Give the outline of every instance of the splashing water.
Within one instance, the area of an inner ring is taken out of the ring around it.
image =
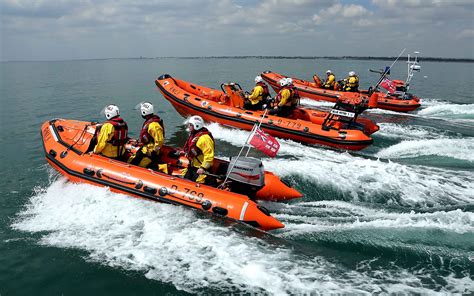
[[[430,155],[449,157],[474,162],[474,138],[464,138],[462,139],[438,139],[416,140],[403,141],[400,143],[381,150],[376,155],[377,157],[394,159],[395,158],[409,158]]]
[[[441,137],[446,138],[453,136],[452,133],[434,128],[414,125],[410,125],[408,126],[399,124],[387,123],[379,123],[380,130],[375,134],[378,136],[389,138],[406,140],[421,139],[436,139]]]
[[[474,117],[474,104],[455,104],[448,102],[435,100],[431,100],[423,100],[421,108],[410,113],[401,113],[393,111],[381,109],[369,109],[368,112],[378,114],[385,114],[397,116],[412,117],[430,118],[452,120],[457,120],[471,122]]]
[[[465,212],[459,209],[450,211],[437,211],[430,213],[418,213],[413,210],[407,213],[391,212],[381,209],[375,209],[340,201],[318,201],[316,202],[303,202],[292,204],[286,204],[278,210],[276,217],[286,222],[286,227],[281,231],[287,235],[293,236],[303,232],[317,232],[338,231],[358,229],[413,229],[436,230],[461,234],[474,233],[474,213],[470,212]]]
[[[265,159],[264,164],[267,169],[281,176],[298,176],[304,180],[320,186],[329,186],[334,192],[342,194],[344,199],[356,201],[365,201],[414,206],[436,206],[450,204],[471,204],[474,200],[474,172],[453,171],[424,166],[405,165],[390,161],[386,162],[358,157],[345,153],[307,146],[288,140],[278,139],[281,145],[278,154],[286,158]],[[242,145],[250,134],[246,131],[236,130],[231,131],[217,124],[211,124],[209,128],[215,137],[235,145]]]
[[[474,104],[443,104],[441,105],[436,105],[427,107],[420,110],[417,114],[422,116],[440,118],[449,118],[470,119],[474,119]]]
[[[18,230],[41,233],[40,244],[66,248],[77,248],[88,252],[88,260],[115,267],[142,272],[148,278],[170,283],[180,289],[190,292],[200,292],[205,287],[214,291],[228,291],[254,293],[265,292],[277,295],[285,295],[291,293],[326,293],[330,292],[347,293],[400,292],[427,293],[433,291],[423,284],[423,277],[407,269],[396,267],[381,274],[375,274],[361,262],[356,270],[348,269],[335,260],[328,260],[316,254],[298,254],[292,247],[240,234],[227,227],[221,227],[183,207],[155,203],[111,193],[106,189],[83,184],[71,184],[59,179],[46,188],[37,190],[25,210],[21,212],[12,226]],[[461,292],[472,287],[472,280],[457,277],[452,279],[453,283],[464,282],[464,286],[443,287],[440,292]],[[379,219],[390,219],[382,215]]]

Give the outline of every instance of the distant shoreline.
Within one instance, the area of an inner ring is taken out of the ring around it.
[[[339,60],[373,60],[394,61],[397,57],[387,57],[357,56],[299,56],[211,56],[207,57],[160,57],[163,58],[192,59],[225,59],[229,58],[238,59],[247,59],[251,58],[264,59],[316,59]],[[464,58],[451,58],[429,57],[418,57],[418,61],[428,61],[451,62],[474,62],[474,59]],[[406,59],[406,55],[404,58],[403,56],[399,59]],[[139,59],[147,59],[144,57],[140,57]]]
[[[297,59],[314,60],[318,59],[333,60],[370,60],[393,61],[397,58],[395,57],[384,57],[362,56],[216,56],[174,57],[171,56],[167,57],[141,57],[119,58],[99,58],[81,59],[59,60],[31,60],[1,61],[2,63],[15,62],[48,62],[71,61],[79,61],[102,60],[118,60],[141,59]],[[474,59],[466,58],[452,58],[430,57],[418,57],[418,61],[445,62],[459,62],[474,63]],[[406,56],[401,56],[400,60],[406,59]]]

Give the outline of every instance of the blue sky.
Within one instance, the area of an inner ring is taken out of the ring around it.
[[[335,56],[344,55],[367,56],[395,56],[404,47],[409,52],[417,50],[424,56],[441,57],[474,58],[474,0],[383,0],[349,1],[313,0],[162,0],[158,1],[120,0],[2,0],[0,4],[1,28],[0,60],[45,60],[177,56],[270,55],[301,56]]]

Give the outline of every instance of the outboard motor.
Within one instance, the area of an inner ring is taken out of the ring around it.
[[[261,160],[255,158],[247,157],[231,157],[229,165],[227,171],[228,179],[231,180],[230,184],[230,188],[232,192],[243,194],[249,196],[252,200],[255,196],[256,192],[260,190],[265,185],[264,174],[264,168]]]

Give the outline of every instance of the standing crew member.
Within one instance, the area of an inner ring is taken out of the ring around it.
[[[255,77],[255,81],[256,85],[253,89],[252,93],[250,95],[246,95],[246,101],[244,104],[244,108],[248,110],[261,110],[263,105],[263,104],[267,103],[267,99],[270,95],[268,87],[263,81],[262,77],[259,75]]]
[[[187,169],[183,170],[182,176],[198,183],[205,183],[206,179],[205,171],[212,167],[214,159],[215,142],[211,133],[205,128],[203,119],[199,116],[192,116],[185,121],[189,135],[183,149],[184,153],[190,160],[190,163]]]
[[[344,89],[342,90],[349,92],[356,92],[358,91],[359,83],[359,78],[354,71],[352,71],[348,73],[350,75],[345,79],[344,80]]]
[[[329,89],[333,90],[334,88],[335,83],[336,79],[335,76],[331,70],[327,70],[326,73],[326,79],[322,87],[325,89]]]
[[[137,144],[141,147],[133,157],[130,163],[137,166],[151,168],[156,170],[158,165],[158,160],[160,149],[164,142],[164,128],[163,121],[159,116],[154,114],[154,106],[149,102],[142,102],[137,105],[135,109],[139,109],[141,116],[145,120],[142,126]],[[160,170],[166,173],[165,166],[160,165]]]
[[[297,91],[295,87],[293,87],[291,78],[283,78],[279,80],[281,88],[276,97],[276,101],[277,105],[271,110],[269,112],[270,115],[276,115],[280,116],[285,117],[291,114],[296,107],[298,103],[298,96]]]
[[[107,120],[96,130],[97,143],[94,148],[93,153],[120,160],[125,151],[124,146],[128,139],[128,127],[125,121],[119,117],[120,113],[119,108],[115,105],[107,105],[103,111]]]

